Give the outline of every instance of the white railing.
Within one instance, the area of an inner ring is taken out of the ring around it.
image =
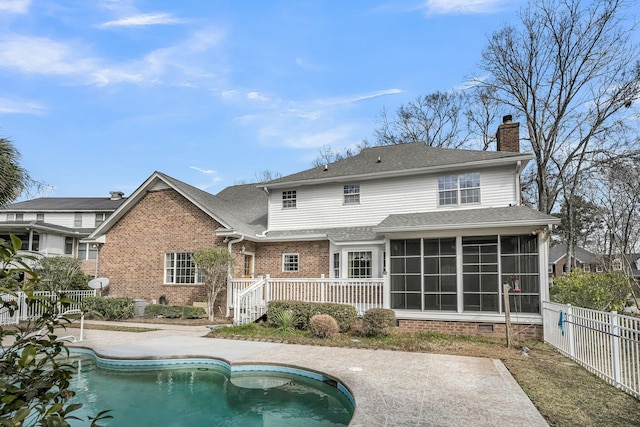
[[[21,320],[28,320],[35,319],[41,316],[46,308],[40,304],[27,304],[26,294],[22,292],[18,292],[16,296],[6,294],[2,295],[3,301],[16,301],[14,316],[10,316],[9,308],[0,308],[0,324],[4,325],[11,324],[16,324]],[[58,295],[61,294],[74,301],[65,310],[76,310],[81,308],[82,301],[87,297],[96,295],[96,290],[68,290],[57,293],[46,291],[35,291],[33,296],[38,296],[51,298],[54,302],[58,300]]]
[[[370,308],[383,308],[383,279],[346,279],[308,278],[292,279],[272,278],[268,277],[261,279],[233,279],[230,283],[234,312],[234,323],[244,323],[254,321],[265,313],[269,301],[280,300],[291,300],[307,302],[325,302],[351,305],[355,307],[360,316]],[[244,314],[249,312],[255,314],[255,318]]]
[[[234,297],[234,324],[250,323],[262,316],[266,312],[265,289],[266,278],[260,278],[249,286],[239,291]]]
[[[235,297],[238,293],[247,288],[260,279],[252,278],[229,278],[228,280],[229,286],[227,292],[227,302],[226,317],[230,317],[230,309],[235,306]]]
[[[544,331],[544,340],[558,349],[562,353],[613,385],[640,399],[640,318],[622,315],[613,312],[604,312],[545,301],[543,305]]]

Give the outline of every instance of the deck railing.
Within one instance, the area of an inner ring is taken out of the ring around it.
[[[291,300],[309,302],[326,302],[353,305],[360,315],[371,308],[383,308],[383,278],[353,279],[314,278],[284,279],[267,277],[263,279],[232,279],[230,284],[234,313],[243,313],[248,310],[254,313],[258,316],[253,318],[238,314],[234,316],[234,323],[245,323],[249,321],[253,321],[264,314],[269,301],[280,300]],[[245,299],[253,301],[249,305],[258,303],[260,307],[249,308],[244,301]]]
[[[604,312],[550,302],[543,302],[544,340],[558,349],[562,353],[613,385],[640,399],[640,318],[622,315],[613,312]]]

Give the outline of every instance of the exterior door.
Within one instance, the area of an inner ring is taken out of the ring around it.
[[[252,254],[245,254],[244,257],[243,278],[252,278],[254,275],[254,255]]]

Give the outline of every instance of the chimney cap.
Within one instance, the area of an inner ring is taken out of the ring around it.
[[[123,198],[124,197],[124,193],[120,191],[110,191],[110,199],[113,200],[118,200]]]
[[[507,115],[503,116],[503,124],[509,123],[512,122],[512,115],[508,114],[510,115]]]

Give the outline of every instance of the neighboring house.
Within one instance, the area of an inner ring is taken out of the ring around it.
[[[571,271],[571,263],[569,260],[567,244],[557,244],[550,248],[549,255],[549,263],[548,268],[549,278],[559,277],[565,273]],[[575,266],[585,272],[603,272],[605,269],[603,265],[602,258],[580,247],[575,247],[574,252]]]
[[[228,247],[236,257],[232,277],[256,277],[262,275],[291,280],[291,286],[305,286],[305,279],[325,277],[337,281],[359,280],[382,283],[383,306],[394,309],[401,328],[449,331],[459,333],[483,331],[504,332],[503,283],[510,283],[518,290],[512,297],[512,320],[533,335],[540,335],[541,301],[548,299],[548,241],[551,228],[560,220],[520,204],[520,173],[533,156],[519,152],[518,124],[506,119],[497,132],[499,152],[489,152],[429,147],[419,143],[367,148],[355,156],[257,185],[232,186],[213,195],[156,171],[86,240],[99,246],[99,275],[110,278],[110,294],[159,301],[162,296],[171,304],[190,304],[205,298],[191,254],[199,248],[215,246]]]
[[[111,196],[104,198],[41,198],[15,203],[8,206],[0,211],[0,238],[8,239],[11,234],[15,235],[22,240],[22,250],[35,252],[45,256],[62,256],[80,258],[83,262],[83,272],[95,277],[97,270],[97,246],[93,244],[80,242],[85,238],[125,201],[124,194],[120,192],[111,192]]]

